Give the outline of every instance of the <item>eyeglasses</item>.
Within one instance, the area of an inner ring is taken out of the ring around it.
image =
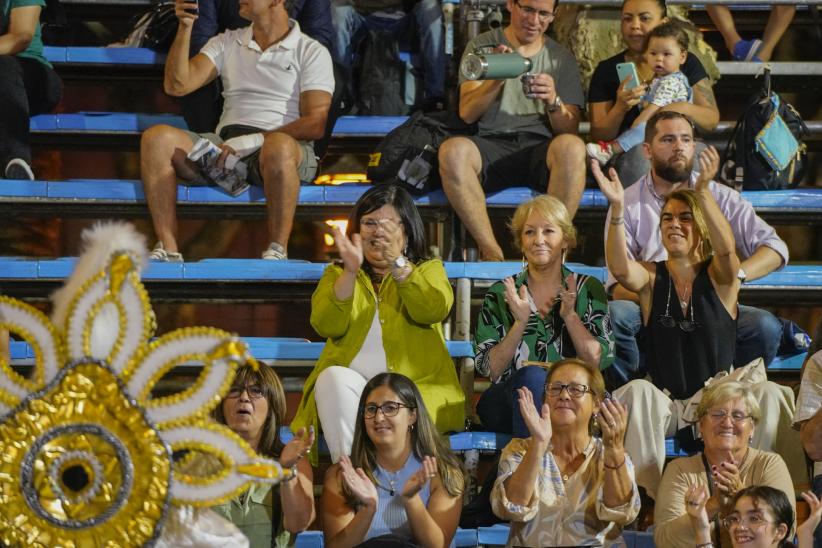
[[[557,382],[548,384],[545,389],[545,393],[550,397],[554,398],[559,397],[563,390],[567,390],[568,394],[575,399],[582,398],[587,393],[592,391],[588,386],[576,383],[561,383]]]
[[[723,409],[712,409],[707,414],[713,421],[719,423],[724,422],[725,418],[730,418],[733,423],[738,424],[743,422],[752,416],[751,415],[747,415],[740,411],[734,411],[730,413]]]
[[[701,326],[700,324],[694,320],[694,311],[692,295],[688,302],[688,307],[690,311],[690,319],[685,319],[678,321],[670,315],[670,305],[672,286],[672,280],[670,276],[669,277],[668,295],[667,297],[665,314],[657,317],[658,323],[664,327],[669,328],[677,327],[684,332],[689,333],[694,331]]]
[[[725,527],[729,530],[733,527],[736,527],[744,525],[749,529],[758,529],[769,523],[773,524],[773,522],[766,520],[761,514],[750,514],[747,518],[741,517],[738,513],[734,513],[727,516],[722,520]]]
[[[364,232],[374,232],[381,226],[387,230],[393,229],[400,224],[400,221],[394,219],[387,218],[383,219],[360,219],[360,229]]]
[[[258,385],[252,385],[248,386],[232,386],[227,393],[226,398],[236,398],[240,397],[244,390],[247,393],[250,399],[257,399],[263,397],[264,393],[263,388]]]
[[[413,407],[398,402],[388,401],[380,405],[371,403],[364,406],[364,417],[368,419],[374,418],[378,411],[382,411],[383,415],[387,417],[391,417],[396,416],[401,408],[413,409]]]
[[[540,22],[545,23],[552,21],[555,17],[555,13],[542,10],[538,10],[534,8],[529,6],[522,6],[518,0],[514,0],[514,4],[520,9],[525,16],[530,17],[536,14]]]

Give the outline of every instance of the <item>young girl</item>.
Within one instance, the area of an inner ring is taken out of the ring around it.
[[[766,486],[748,486],[735,494],[729,506],[731,510],[722,520],[723,526],[727,528],[731,537],[732,547],[737,548],[743,546],[777,548],[789,548],[795,546],[790,541],[790,535],[794,520],[794,513],[786,495],[783,491]],[[697,547],[713,548],[710,531],[712,526],[705,509],[708,493],[704,485],[691,487],[686,494],[687,511],[696,535]],[[807,520],[798,529],[798,548],[813,548],[812,532],[819,521],[821,506],[817,498],[809,493],[803,493],[803,497],[809,504],[811,511]]]
[[[675,21],[669,21],[654,28],[648,35],[645,57],[645,64],[652,69],[655,75],[647,93],[643,96],[642,110],[630,129],[624,132],[615,140],[587,144],[586,148],[589,156],[604,165],[614,156],[630,149],[644,140],[645,125],[648,119],[661,108],[676,102],[692,102],[692,90],[687,78],[680,70],[688,55],[689,39],[682,24]]]

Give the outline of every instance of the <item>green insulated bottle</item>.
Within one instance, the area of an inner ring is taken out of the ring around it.
[[[517,53],[471,53],[467,55],[461,65],[460,70],[463,77],[468,80],[501,80],[515,78],[530,71],[532,66],[531,60]]]

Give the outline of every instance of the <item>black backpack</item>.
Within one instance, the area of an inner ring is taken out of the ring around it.
[[[364,49],[357,93],[356,110],[357,115],[403,115],[408,114],[410,107],[404,102],[404,89],[405,63],[399,59],[399,45],[395,36],[386,32],[371,30],[365,40]]]
[[[453,113],[439,112],[427,114],[417,111],[405,122],[388,133],[370,156],[367,172],[368,177],[374,184],[395,184],[416,195],[424,194],[441,186],[438,165],[437,151],[442,142],[453,135],[468,135],[476,133],[476,124],[466,124]]]
[[[175,14],[175,3],[171,1],[160,1],[144,12],[136,16],[132,24],[132,29],[127,37],[118,45],[128,47],[138,47],[147,48],[162,53],[168,52],[177,32],[179,22]]]
[[[738,121],[727,144],[720,169],[720,178],[722,182],[738,190],[768,190],[792,188],[798,185],[804,174],[807,162],[807,150],[801,139],[808,134],[808,128],[796,110],[771,89],[770,69],[765,67],[762,88],[750,98],[741,117]],[[781,118],[799,145],[791,161],[782,169],[777,169],[766,159],[766,155],[757,149],[757,136],[772,119],[774,112]]]

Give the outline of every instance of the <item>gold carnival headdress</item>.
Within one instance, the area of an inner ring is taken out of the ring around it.
[[[33,307],[0,295],[0,325],[30,343],[35,355],[32,373],[27,377],[19,374],[0,356],[0,541],[11,546],[141,546],[155,543],[172,506],[208,507],[238,495],[253,481],[278,482],[285,473],[278,463],[258,456],[237,434],[212,419],[210,413],[227,392],[237,367],[249,360],[244,343],[222,330],[202,327],[179,329],[150,342],[154,320],[147,293],[140,282],[139,271],[146,249],[130,225],[95,228],[88,240],[131,243],[104,255],[96,249],[98,268],[85,279],[73,277],[62,291],[65,301],[55,307],[55,324]],[[160,379],[178,364],[200,362],[203,367],[194,385],[182,392],[160,398],[150,395]],[[205,453],[212,464],[204,474],[193,472],[196,466],[177,466],[171,456],[185,454],[184,461]]]

